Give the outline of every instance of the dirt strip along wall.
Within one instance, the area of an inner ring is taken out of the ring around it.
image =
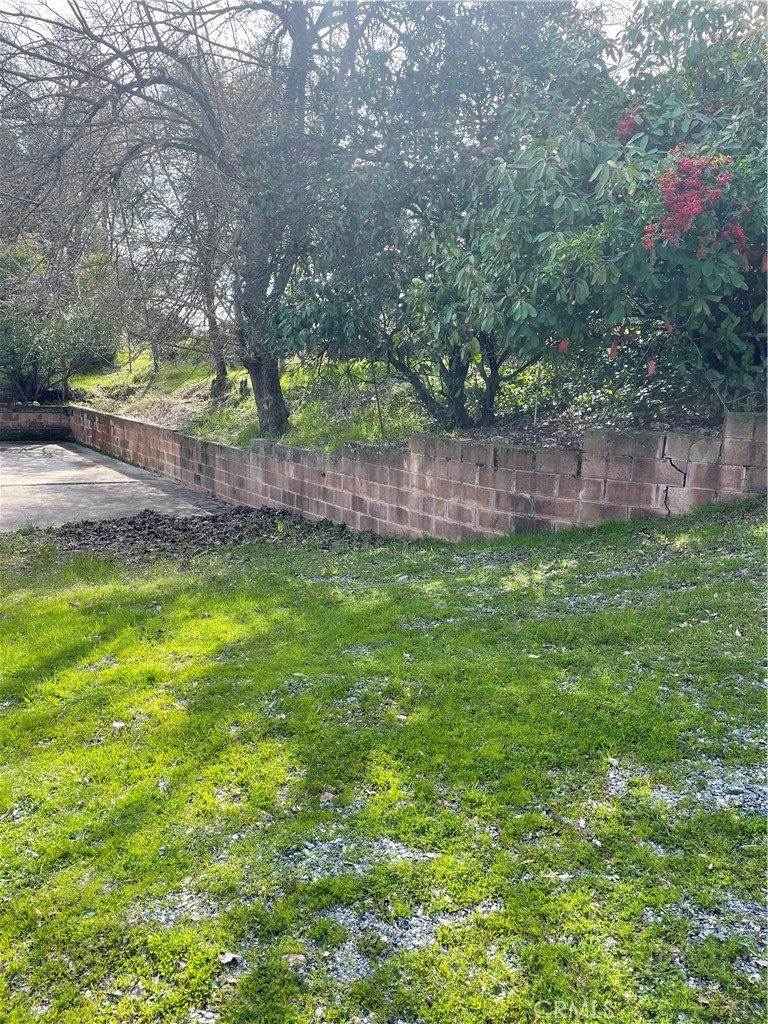
[[[56,409],[20,407],[0,409],[0,430],[15,425],[40,433],[47,418],[55,429],[67,421],[71,439],[232,503],[293,509],[312,519],[326,518],[375,533],[433,537],[452,540],[537,531],[554,531],[575,526],[679,514],[710,502],[737,500],[766,490],[766,416],[729,413],[721,436],[656,432],[586,431],[582,450],[532,449],[491,442],[461,441],[425,435],[413,436],[408,450],[345,442],[340,457],[256,439],[248,450],[207,441],[174,430],[77,406]]]

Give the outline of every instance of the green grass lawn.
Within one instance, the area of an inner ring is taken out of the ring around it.
[[[761,500],[673,520],[463,546],[398,542],[367,550],[310,543],[242,545],[189,559],[145,561],[62,554],[33,536],[4,541],[0,614],[0,928],[0,1020],[4,1022],[441,1022],[723,1022],[763,1020],[760,876],[764,865],[764,824],[757,805],[763,755],[762,675],[765,526]]]

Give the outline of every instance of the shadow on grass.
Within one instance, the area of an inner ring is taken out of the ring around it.
[[[92,609],[70,607],[67,597],[93,586],[87,561],[62,572],[67,587],[29,622],[23,603],[5,612],[4,633],[27,631],[35,647],[17,671],[6,668],[6,755],[17,802],[23,778],[38,805],[7,828],[17,902],[6,926],[44,987],[60,983],[52,965],[68,957],[82,978],[97,977],[103,963],[155,962],[152,920],[132,920],[130,908],[197,885],[220,887],[236,910],[197,925],[197,942],[227,943],[258,929],[267,945],[262,961],[231,1006],[230,1020],[291,1020],[308,990],[269,937],[290,938],[295,909],[344,891],[342,882],[327,889],[268,882],[271,864],[291,837],[308,834],[332,813],[319,800],[329,791],[340,803],[367,794],[358,814],[372,833],[396,835],[418,849],[454,852],[460,846],[463,823],[446,802],[500,830],[502,847],[514,815],[537,814],[565,788],[586,789],[604,774],[610,757],[646,764],[671,763],[681,755],[680,735],[703,720],[699,706],[658,691],[667,667],[649,665],[651,651],[682,658],[686,649],[674,629],[690,599],[658,582],[658,549],[636,554],[638,530],[686,540],[699,559],[684,572],[692,588],[711,584],[701,551],[714,528],[711,517],[609,530],[562,539],[455,549],[437,545],[404,547],[375,559],[306,553],[241,549],[242,563],[207,555],[163,580],[163,565],[100,574]],[[631,582],[636,598],[629,606],[570,612],[561,597],[612,590],[614,576],[584,584],[595,573],[583,554],[603,544],[614,544],[614,568],[622,580],[634,557],[653,583]],[[271,819],[252,835],[255,882],[236,908],[241,877],[216,858],[233,834],[252,830],[260,815]],[[718,642],[714,625],[698,622],[684,640],[708,653]],[[750,522],[754,508],[717,514],[726,523]],[[307,560],[326,582],[297,579]],[[85,668],[115,655],[119,665],[85,674]],[[728,599],[753,586],[749,578],[734,579]],[[200,984],[205,995],[218,968],[214,958]],[[525,568],[496,556],[523,552]],[[35,847],[35,858],[19,855],[20,841]],[[65,998],[79,1007],[83,996],[73,989]],[[410,884],[416,893],[425,880],[417,871]],[[17,597],[30,585],[19,579]]]

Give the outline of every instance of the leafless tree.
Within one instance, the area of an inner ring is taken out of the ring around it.
[[[92,221],[94,209],[137,161],[147,163],[172,153],[198,161],[214,193],[226,194],[233,241],[231,275],[237,349],[250,377],[263,433],[282,434],[289,416],[280,386],[278,356],[270,330],[275,309],[286,289],[311,231],[318,187],[327,171],[323,160],[332,150],[329,127],[338,110],[339,83],[349,72],[368,17],[365,5],[303,2],[296,0],[249,0],[240,4],[170,0],[69,0],[63,11],[38,5],[31,12],[0,11],[0,81],[5,89],[0,124],[31,121],[29,107],[36,109],[36,175],[13,186],[16,230],[23,230],[68,181],[77,181],[77,196],[63,205],[66,236]],[[217,340],[213,237],[218,229],[210,206],[197,202],[188,239],[200,258],[200,281],[209,333]],[[326,104],[315,102],[321,91],[328,98]]]

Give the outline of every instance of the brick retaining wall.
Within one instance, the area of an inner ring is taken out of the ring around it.
[[[582,451],[512,447],[498,442],[468,442],[422,435],[412,437],[409,451],[346,442],[340,457],[304,450],[280,443],[256,439],[248,450],[210,442],[167,428],[75,406],[57,412],[67,417],[74,440],[233,503],[292,508],[313,519],[327,518],[378,533],[458,539],[565,528],[684,512],[712,501],[732,501],[766,490],[766,416],[728,414],[721,437],[657,432],[586,431]],[[36,408],[30,413],[33,423],[50,411]]]
[[[68,406],[0,405],[0,441],[53,441],[66,439],[71,435],[70,410]]]

